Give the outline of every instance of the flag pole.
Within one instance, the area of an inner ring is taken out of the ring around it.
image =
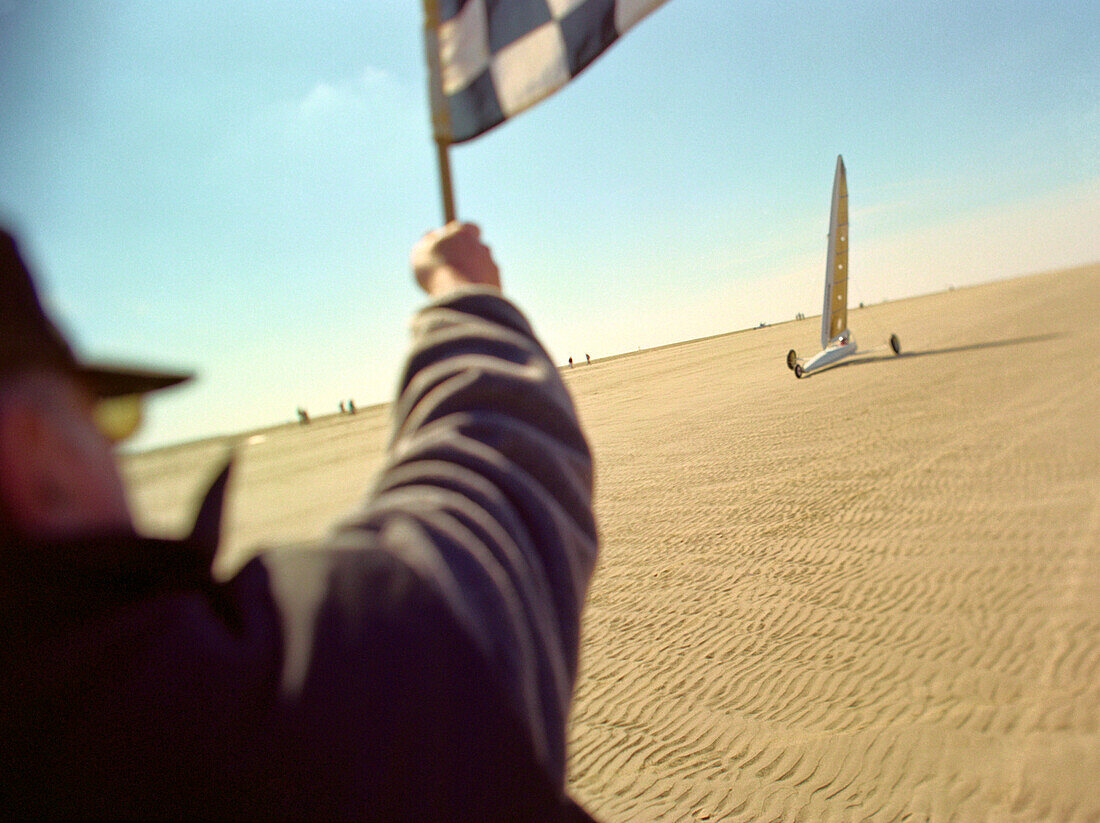
[[[442,139],[437,139],[436,143],[441,185],[441,192],[443,205],[444,221],[450,222],[456,219],[456,213],[449,158],[449,143]]]
[[[438,38],[439,20],[438,0],[423,0],[425,41],[429,74],[429,95],[433,135],[436,143],[444,217],[444,222],[450,222],[456,219],[456,212],[449,157],[450,137],[450,127],[447,107],[442,88],[441,67]]]

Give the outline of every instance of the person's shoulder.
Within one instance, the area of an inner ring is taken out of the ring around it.
[[[442,324],[446,324],[464,316],[468,318],[491,322],[520,332],[528,336],[533,336],[532,326],[521,310],[498,289],[484,286],[465,286],[433,300],[414,317],[413,330],[423,332]]]

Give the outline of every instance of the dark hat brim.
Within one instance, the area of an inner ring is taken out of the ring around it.
[[[30,271],[21,255],[15,238],[5,230],[0,229],[0,296],[3,300],[4,314],[0,327],[0,375],[35,367],[54,368],[74,375],[83,380],[89,390],[100,397],[114,397],[152,392],[182,383],[192,377],[187,373],[155,371],[110,363],[86,363],[76,357],[68,341],[43,309]]]
[[[144,370],[130,367],[104,364],[95,365],[79,363],[76,370],[78,375],[97,397],[115,397],[136,394],[144,394],[174,386],[192,379],[193,375],[184,373],[174,373]]]

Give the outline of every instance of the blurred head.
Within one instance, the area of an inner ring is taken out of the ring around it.
[[[112,441],[95,425],[95,395],[69,374],[47,369],[34,369],[6,375],[0,380],[0,515],[7,530],[26,537],[48,539],[130,529],[131,521],[120,477],[114,458]]]
[[[148,392],[184,381],[188,376],[117,367],[89,365],[78,361],[67,341],[42,309],[34,283],[12,236],[0,230],[0,303],[3,307],[3,320],[0,324],[0,530],[30,538],[53,539],[131,528],[131,521],[113,451],[113,444],[133,432],[141,421],[141,397]]]

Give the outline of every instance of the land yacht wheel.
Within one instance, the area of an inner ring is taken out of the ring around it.
[[[788,353],[786,358],[787,368],[793,370],[797,363],[797,357],[795,349],[791,349]]]
[[[890,346],[893,351],[895,355],[900,355],[901,351],[900,340],[896,334],[891,334],[890,339]]]
[[[796,364],[793,370],[796,378],[802,378],[803,374],[803,369],[801,364]]]

